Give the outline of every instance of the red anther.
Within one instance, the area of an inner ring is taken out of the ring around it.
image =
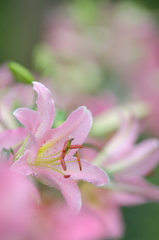
[[[72,145],[68,148],[71,149],[84,148],[84,146],[80,145]]]
[[[80,171],[82,171],[82,166],[79,152],[77,151],[76,150],[76,154],[79,167]]]
[[[66,140],[63,147],[62,152],[66,153],[68,146],[69,140]]]
[[[72,175],[64,175],[64,178],[68,178]]]
[[[65,162],[61,154],[60,158],[61,164],[63,168],[64,171],[68,170],[67,169],[66,163]]]

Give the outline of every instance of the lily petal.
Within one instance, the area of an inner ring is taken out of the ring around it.
[[[72,112],[68,118],[65,123],[64,123],[59,127],[55,129],[52,129],[44,134],[43,138],[40,141],[40,145],[43,145],[43,149],[47,148],[48,152],[48,155],[53,154],[62,150],[63,147],[66,140],[70,137],[70,138],[74,138],[73,144],[82,144],[87,136],[89,132],[92,125],[92,116],[89,110],[86,109],[86,107],[79,107],[78,109]],[[66,159],[68,159],[72,156],[73,156],[76,150],[71,150],[71,152],[70,153],[66,155]],[[50,150],[49,148],[50,145]]]
[[[79,167],[77,161],[76,163],[76,158],[73,157],[68,160],[70,161],[66,161],[67,169],[68,169],[65,173],[72,176],[70,177],[75,180],[81,180],[85,181],[90,182],[97,186],[107,185],[109,182],[109,178],[107,174],[102,169],[87,161],[83,159],[81,159],[82,171],[79,170]],[[61,166],[60,165],[57,167],[60,171],[61,170]]]
[[[121,191],[122,192],[118,191],[114,191],[114,193],[112,197],[112,201],[114,202],[120,206],[129,206],[143,204],[145,201],[144,197],[140,196],[130,193],[123,192]],[[110,185],[109,186],[110,188]]]
[[[26,138],[28,134],[28,130],[24,128],[17,128],[19,129],[11,130],[7,130],[0,133],[0,151],[3,147],[4,148],[8,149],[11,148],[25,140],[25,138]]]
[[[26,175],[37,175],[37,174],[28,164],[28,159],[30,156],[30,151],[28,150],[26,150],[23,156],[20,157],[18,161],[15,161],[12,165],[10,169],[11,170],[14,172],[20,173]]]
[[[31,132],[28,137],[28,140],[25,147],[26,147],[26,149],[30,151],[30,160],[29,162],[33,164],[35,163],[39,148],[39,146],[38,142],[35,137]]]
[[[133,151],[130,152],[128,157],[119,161],[115,163],[115,162],[107,166],[107,171],[110,173],[114,173],[114,172],[119,175],[121,174],[134,176],[143,176],[151,172],[157,164],[159,161],[159,141],[156,139],[149,139],[137,145],[136,146]]]
[[[38,107],[38,113],[41,117],[42,121],[38,128],[36,132],[36,135],[37,139],[40,139],[46,131],[50,129],[52,127],[54,120],[55,113],[54,102],[51,95],[50,91],[42,84],[38,82],[33,82],[33,88],[37,93],[38,94],[38,98],[36,102]]]
[[[20,108],[16,110],[13,113],[18,120],[25,126],[29,129],[29,131],[33,133],[34,135],[36,132],[36,131],[42,120],[39,114],[31,109],[27,108]]]
[[[82,205],[81,198],[81,194],[79,189],[76,183],[73,179],[69,178],[64,178],[64,176],[60,173],[56,171],[49,168],[39,167],[34,167],[34,169],[38,174],[36,177],[39,181],[51,187],[53,187],[59,190],[63,195],[73,215],[76,215],[79,211],[80,210]]]
[[[110,155],[113,159],[113,155],[117,155],[119,160],[119,155],[123,155],[123,153],[128,151],[132,149],[137,138],[139,133],[139,125],[135,118],[132,116],[128,119],[130,120],[125,121],[121,128],[109,142],[107,145],[108,152],[110,152]],[[117,153],[118,151],[118,155]],[[108,159],[109,161],[109,158]]]
[[[149,183],[145,180],[140,178],[141,177],[133,177],[123,176],[119,176],[115,178],[118,180],[119,186],[122,189],[126,191],[131,193],[136,194],[143,197],[147,200],[150,200],[159,201],[159,188],[154,185]]]
[[[102,151],[96,157],[93,162],[99,166],[103,165],[104,166],[108,166],[108,164],[110,164],[114,162],[118,162],[121,156],[125,155],[128,152],[133,149],[134,145],[135,142],[138,136],[139,130],[139,125],[135,118],[133,117],[131,117],[125,121],[122,125],[121,128],[112,138],[106,145]]]
[[[118,206],[114,205],[108,207],[107,206],[105,212],[103,212],[103,219],[105,223],[106,240],[107,239],[118,239],[118,238],[123,236],[124,230],[124,226],[121,212]]]

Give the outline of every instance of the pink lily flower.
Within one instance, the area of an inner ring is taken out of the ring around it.
[[[38,95],[37,103],[38,107],[38,112],[25,108],[20,108],[15,111],[14,114],[19,121],[28,128],[29,134],[22,146],[16,154],[14,159],[14,163],[11,167],[12,170],[18,172],[28,175],[34,175],[37,179],[43,183],[60,190],[67,202],[73,214],[77,214],[81,207],[81,197],[80,192],[75,180],[82,180],[90,182],[97,186],[108,184],[108,176],[102,169],[83,159],[80,159],[80,156],[77,150],[83,147],[81,144],[83,143],[89,132],[92,124],[92,114],[84,107],[80,107],[71,114],[66,121],[59,127],[55,129],[51,129],[54,120],[55,112],[54,104],[50,92],[43,84],[37,82],[33,82],[34,88]],[[76,153],[76,157],[72,156]]]
[[[139,126],[137,122],[134,118],[130,118],[126,123],[124,123],[121,129],[109,142],[103,149],[99,155],[95,157],[94,163],[103,167],[108,172],[111,179],[110,188],[111,188],[125,192],[132,193],[142,197],[146,200],[152,200],[159,201],[159,188],[151,184],[143,178],[150,174],[159,162],[159,143],[158,139],[148,139],[138,144],[134,144],[137,139],[139,131]]]

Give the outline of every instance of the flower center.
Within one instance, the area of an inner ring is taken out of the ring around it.
[[[65,156],[73,149],[77,149],[85,147],[81,145],[71,145],[71,144],[74,139],[72,138],[67,140],[66,140],[61,151],[57,152],[57,153],[45,156],[37,156],[36,160],[34,164],[34,165],[38,166],[37,165],[48,167],[53,169],[63,174],[61,171],[53,168],[54,165],[61,165],[64,171],[68,170],[67,169],[65,158]],[[80,158],[80,155],[78,151],[76,151],[76,155],[78,164],[80,171],[82,171],[82,166]],[[64,173],[64,177],[67,178],[68,178],[72,175],[65,175]]]

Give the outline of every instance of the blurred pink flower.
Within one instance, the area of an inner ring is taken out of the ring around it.
[[[54,239],[59,240],[92,240],[101,239],[104,235],[105,227],[103,222],[99,215],[98,211],[92,210],[91,207],[87,206],[84,205],[78,215],[74,216],[71,215],[66,205],[60,208],[54,209],[53,208],[51,212],[50,210],[50,219],[48,219],[52,222],[55,217],[55,227],[53,231],[50,231],[50,240],[54,237]],[[63,229],[62,231],[60,230]]]
[[[159,73],[159,33],[158,28],[155,22],[151,13],[143,9],[139,9],[135,6],[127,4],[126,6],[126,12],[124,7],[117,5],[114,13],[114,17],[113,26],[111,30],[115,34],[114,43],[112,40],[112,47],[113,51],[110,51],[110,55],[112,67],[116,70],[123,80],[122,81],[127,84],[127,87],[132,99],[146,101],[151,106],[152,110],[149,121],[148,127],[155,135],[159,135],[159,125],[158,127],[159,115],[158,103],[159,99],[158,83]],[[131,16],[137,16],[132,18]]]
[[[128,206],[132,204],[138,204],[143,202],[142,198],[129,194],[123,193],[119,191],[106,190],[102,188],[97,188],[90,184],[84,183],[81,185],[81,189],[84,203],[82,207],[80,212],[75,216],[71,215],[68,209],[65,205],[61,207],[51,207],[48,212],[47,219],[48,226],[54,221],[54,228],[50,229],[48,233],[49,233],[50,239],[54,238],[58,240],[85,240],[108,239],[114,239],[122,237],[124,230],[124,225],[121,212],[120,210],[121,206]],[[60,230],[63,229],[63,231]]]
[[[0,165],[0,217],[0,233],[1,239],[7,240],[10,239],[26,239],[22,237],[29,235],[28,234],[29,226],[29,221],[31,221],[31,217],[37,213],[37,204],[40,200],[40,197],[35,187],[27,180],[25,176],[21,175],[22,174],[15,173],[9,170],[6,164],[1,162]]]
[[[49,91],[45,86],[37,82],[34,82],[34,88],[38,94],[38,98],[37,102],[38,108],[38,112],[28,109],[23,108],[15,110],[14,114],[19,121],[27,127],[30,132],[24,143],[16,155],[13,164],[11,168],[13,171],[20,172],[27,175],[33,175],[42,182],[48,185],[56,188],[60,190],[65,198],[71,210],[75,214],[81,209],[81,196],[77,185],[74,180],[82,180],[91,182],[97,186],[108,184],[108,178],[106,174],[103,170],[89,162],[80,158],[77,149],[82,147],[81,145],[88,134],[92,124],[92,117],[90,112],[84,107],[80,107],[69,116],[65,123],[64,123],[59,127],[55,129],[51,129],[55,115],[54,104]],[[77,158],[73,157],[76,152]],[[70,145],[73,140],[74,145]]]
[[[106,145],[100,153],[96,157],[93,162],[99,166],[103,166],[104,169],[106,169],[111,179],[110,186],[113,189],[118,189],[121,191],[135,194],[142,197],[146,200],[154,200],[159,201],[159,188],[147,182],[144,177],[149,175],[157,165],[159,161],[159,143],[158,139],[149,139],[145,140],[141,143],[135,144],[139,133],[139,127],[138,123],[134,118],[130,118],[129,120],[125,122],[120,130]]]
[[[83,46],[84,48],[85,44],[84,39],[79,28],[78,29],[75,23],[73,20],[67,17],[65,11],[64,12],[62,8],[59,11],[54,14],[49,16],[47,20],[46,27],[44,30],[44,35],[43,37],[44,41],[48,43],[55,51],[58,55],[64,56],[68,58],[81,56],[86,53],[82,47]]]

